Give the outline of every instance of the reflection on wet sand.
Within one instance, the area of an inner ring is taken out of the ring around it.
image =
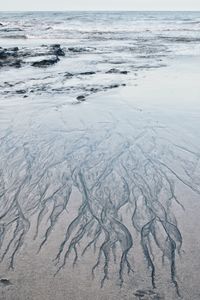
[[[34,240],[37,240],[44,217],[48,215],[48,221],[38,251],[45,247],[51,234],[64,211],[68,210],[68,205],[72,193],[75,188],[81,195],[81,204],[65,229],[62,242],[58,244],[56,257],[52,257],[56,266],[56,274],[64,268],[67,260],[71,260],[73,265],[80,263],[83,256],[89,251],[93,250],[96,256],[96,262],[91,268],[91,272],[94,277],[99,267],[103,268],[100,285],[102,286],[109,277],[109,270],[114,262],[118,267],[118,275],[119,285],[123,285],[125,273],[133,277],[134,263],[131,257],[134,251],[136,236],[140,235],[141,247],[151,279],[152,288],[156,288],[156,267],[154,257],[154,246],[158,247],[163,260],[168,262],[170,275],[178,296],[180,295],[176,269],[176,257],[181,253],[182,237],[172,207],[174,203],[184,210],[181,200],[176,196],[176,185],[180,184],[185,186],[199,195],[199,154],[183,143],[174,143],[174,132],[159,123],[151,120],[148,114],[138,109],[133,109],[123,117],[116,112],[107,114],[106,122],[102,116],[95,115],[97,121],[86,124],[88,116],[83,114],[79,123],[75,121],[73,127],[69,125],[73,117],[68,115],[68,108],[61,112],[54,111],[53,125],[49,128],[45,124],[47,116],[44,114],[39,126],[36,120],[29,121],[27,127],[21,127],[16,122],[16,128],[12,125],[5,132],[1,131],[0,164],[0,213],[0,229],[1,261],[7,260],[10,268],[14,268],[18,253],[23,245],[29,231],[31,216],[36,215]],[[137,291],[136,296],[140,298],[145,296],[139,295],[146,292]]]

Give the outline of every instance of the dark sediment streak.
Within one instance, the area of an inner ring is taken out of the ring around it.
[[[184,150],[187,155],[191,156],[192,150],[185,151],[184,146],[163,141],[162,144],[154,142],[158,139],[156,130],[143,130],[132,138],[127,138],[116,131],[116,124],[108,123],[101,128],[101,135],[96,135],[92,129],[78,130],[73,132],[73,137],[70,133],[61,133],[49,139],[35,141],[34,147],[31,140],[19,139],[10,132],[1,137],[1,194],[1,213],[0,217],[1,229],[1,260],[9,259],[9,266],[13,268],[15,260],[30,227],[30,218],[34,213],[37,217],[35,239],[37,239],[41,222],[48,211],[49,203],[54,204],[49,217],[49,223],[40,244],[39,251],[45,246],[51,233],[63,212],[67,209],[73,187],[77,188],[82,196],[82,202],[77,212],[77,216],[69,223],[62,242],[59,246],[56,258],[57,268],[57,273],[64,267],[68,258],[73,256],[73,265],[77,264],[83,255],[93,247],[96,252],[98,242],[98,254],[96,263],[92,269],[93,276],[98,267],[103,266],[103,274],[101,285],[109,278],[109,269],[112,257],[119,266],[118,276],[121,285],[123,284],[125,272],[131,276],[134,269],[129,251],[134,251],[134,230],[140,234],[143,253],[150,271],[152,287],[156,288],[156,270],[151,245],[154,242],[169,262],[171,270],[171,280],[179,293],[176,275],[176,256],[180,253],[182,242],[182,236],[171,208],[172,202],[182,206],[175,193],[177,181],[199,194],[198,187],[191,183],[191,179],[182,174],[177,173],[164,162],[166,155],[163,154],[163,148],[171,150],[166,153],[169,161],[176,152],[177,147]],[[125,221],[126,215],[121,211],[124,207],[128,208],[132,215],[132,231]],[[80,254],[79,243],[88,241],[82,249]],[[13,233],[8,242],[7,234],[11,229]],[[162,239],[160,234],[162,230]]]

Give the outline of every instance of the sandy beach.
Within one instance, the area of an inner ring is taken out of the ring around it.
[[[18,49],[2,50],[0,114],[0,300],[7,300],[133,300],[173,300],[177,299],[200,300],[199,275],[200,261],[200,240],[199,236],[200,220],[200,162],[200,101],[199,70],[200,56],[188,54],[166,56],[155,61],[141,62],[132,68],[132,62],[122,69],[120,61],[116,67],[108,67],[100,70],[100,62],[97,68],[83,72],[90,56],[85,54],[84,59],[71,57],[69,53],[76,51],[67,49],[56,44],[41,49],[34,45],[37,55],[29,54],[27,45]],[[74,85],[61,83],[59,77],[48,77],[55,71],[63,78],[64,70],[68,80],[72,80]],[[75,73],[71,69],[75,59],[79,61]],[[90,54],[97,60],[98,52]],[[60,59],[55,63],[54,56]]]
[[[1,277],[9,280],[10,284],[0,288],[1,299],[123,299],[178,299],[175,282],[177,282],[179,292],[183,299],[199,299],[199,240],[198,236],[200,204],[199,199],[199,164],[199,107],[198,67],[199,59],[184,58],[173,62],[170,67],[142,74],[137,86],[120,90],[115,93],[111,92],[99,97],[92,97],[80,106],[58,105],[47,109],[46,103],[22,103],[15,106],[9,102],[1,104],[1,125],[10,128],[9,119],[16,130],[9,135],[15,135],[5,143],[4,154],[12,158],[12,180],[18,180],[26,174],[26,179],[18,193],[22,197],[18,197],[23,227],[11,226],[4,247],[4,251],[13,234],[13,246],[8,250],[7,260],[1,264]],[[149,229],[145,229],[144,245],[148,245],[155,272],[154,279],[156,288],[152,289],[152,271],[141,243],[141,231],[151,218],[149,210],[155,215],[154,233]],[[176,244],[174,274],[170,268],[172,261],[171,246],[167,244],[166,233],[162,227],[163,222],[169,222],[170,226],[165,229]],[[51,183],[49,190],[43,191],[42,204],[35,200],[36,190],[46,175]],[[26,232],[16,258],[14,270],[8,270],[9,260],[22,232]],[[29,163],[37,151],[38,147],[42,147],[42,157],[36,156],[31,177],[27,173]],[[68,181],[70,195],[64,194],[61,173]],[[92,216],[88,208],[83,205],[88,192],[91,209],[96,214]],[[40,106],[39,120],[31,120],[32,112]],[[86,254],[82,256],[83,249],[99,234],[98,240],[88,248]],[[106,233],[109,228],[110,241],[99,256],[99,250],[107,241]],[[102,218],[102,233],[97,233],[98,226],[95,222],[96,218]],[[19,171],[19,163],[22,153],[27,153],[26,160]],[[131,247],[124,263],[120,261],[122,252]],[[13,147],[11,143],[20,143],[17,153],[13,154]],[[99,259],[99,264],[92,277],[92,268]],[[61,159],[63,152],[68,147],[69,154]],[[101,289],[101,282],[106,274],[106,281]],[[151,193],[155,196],[148,199],[145,193]],[[61,201],[62,196],[66,196],[66,204]],[[45,176],[43,164],[48,165]],[[7,158],[7,172],[11,172]],[[144,188],[144,195],[139,192],[140,187]],[[64,238],[69,240],[64,246],[62,243]],[[41,204],[39,212],[33,209]],[[135,181],[131,183],[131,174],[134,175]],[[60,255],[58,264],[54,259]],[[9,188],[18,189],[18,184]],[[9,218],[15,217],[14,210]],[[119,273],[120,262],[123,270]],[[65,254],[70,249],[65,262]],[[59,267],[63,267],[55,277]],[[127,274],[129,263],[131,271]],[[76,248],[69,249],[69,244]],[[113,195],[108,202],[109,194]],[[83,181],[87,190],[83,189]],[[162,263],[162,255],[166,256]],[[36,127],[30,121],[37,123]],[[148,185],[150,191],[145,191]],[[24,202],[25,196],[29,201]],[[36,236],[37,224],[39,229]],[[101,199],[98,203],[97,196]]]

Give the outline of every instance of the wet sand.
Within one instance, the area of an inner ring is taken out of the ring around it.
[[[168,299],[200,300],[199,276],[200,258],[199,250],[200,206],[199,198],[200,192],[200,132],[200,115],[199,61],[199,57],[175,58],[167,68],[141,72],[135,86],[113,90],[88,97],[87,101],[73,106],[64,94],[58,97],[40,97],[38,101],[32,100],[27,101],[21,97],[10,98],[0,103],[0,198],[0,234],[1,250],[0,299],[13,300],[74,299],[78,300],[95,299],[103,300]]]

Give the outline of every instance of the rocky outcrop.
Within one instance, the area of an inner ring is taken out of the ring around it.
[[[52,54],[56,55],[57,56],[65,56],[65,52],[61,48],[60,44],[55,44],[51,45],[51,47],[50,52],[52,49]]]
[[[54,57],[47,58],[37,61],[33,62],[31,65],[34,67],[45,67],[53,65],[59,61],[60,59],[59,60],[58,56],[54,56]]]
[[[0,67],[9,66],[18,68],[21,67],[21,59],[19,58],[18,51],[19,50],[18,47],[8,48],[1,48],[0,46]]]
[[[65,51],[61,48],[60,44],[54,44],[52,45],[43,45],[39,47],[33,48],[29,48],[23,47],[19,49],[18,47],[6,48],[4,48],[0,47],[0,67],[6,67],[6,66],[18,68],[22,66],[22,65],[26,65],[28,64],[35,67],[47,67],[53,65],[59,61],[61,57],[65,56]]]

